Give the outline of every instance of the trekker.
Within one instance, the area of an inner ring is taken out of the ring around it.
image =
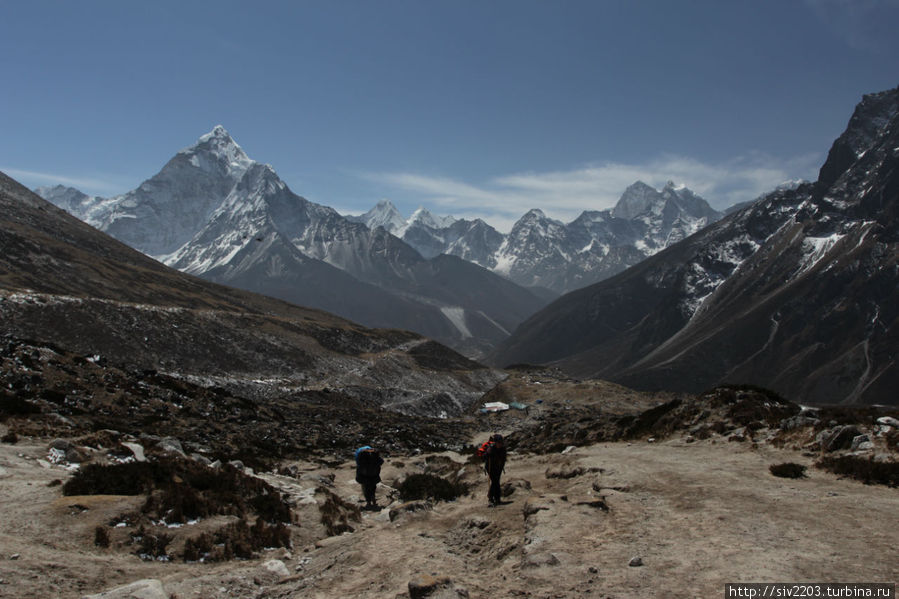
[[[506,449],[504,440],[502,435],[498,434],[494,434],[490,439],[484,452],[484,460],[485,470],[490,479],[490,486],[488,492],[489,507],[493,507],[501,503],[501,494],[500,479],[503,472],[506,460]]]
[[[377,484],[381,481],[380,474],[381,465],[385,462],[377,450],[369,446],[364,446],[359,448],[355,451],[356,469],[356,481],[361,485],[366,504],[365,509],[377,509],[376,494]]]

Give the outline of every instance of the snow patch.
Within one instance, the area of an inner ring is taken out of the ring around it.
[[[463,338],[469,338],[473,337],[465,321],[465,310],[460,307],[442,307],[441,311],[444,315],[456,328],[459,331]]]

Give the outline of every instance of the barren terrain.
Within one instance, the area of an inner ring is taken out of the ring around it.
[[[475,463],[455,452],[389,457],[378,494],[382,512],[362,512],[354,531],[327,538],[317,520],[314,489],[322,484],[344,499],[358,504],[361,497],[350,460],[328,468],[317,462],[293,462],[295,476],[263,475],[295,500],[300,525],[294,527],[294,549],[268,551],[258,559],[215,564],[143,561],[114,542],[108,550],[93,546],[93,530],[135,504],[135,497],[62,497],[58,486],[47,486],[55,479],[65,479],[69,472],[47,462],[47,441],[24,439],[15,445],[0,444],[0,580],[0,595],[20,598],[79,597],[145,579],[159,579],[166,597],[407,597],[409,583],[427,575],[449,578],[437,596],[606,597],[719,597],[726,582],[775,581],[896,581],[899,577],[895,512],[899,496],[894,488],[864,485],[811,467],[803,480],[772,477],[768,465],[789,461],[811,465],[811,460],[798,452],[761,443],[731,443],[717,437],[695,442],[678,434],[666,440],[602,443],[546,455],[511,453],[505,478],[512,492],[499,508],[486,507],[486,478]],[[407,473],[465,468],[463,480],[472,484],[472,493],[455,501],[400,507],[390,484]],[[642,566],[628,565],[639,556]]]

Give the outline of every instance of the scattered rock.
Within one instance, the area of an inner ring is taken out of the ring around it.
[[[195,461],[211,468],[212,462],[213,464],[212,460],[205,456],[201,454],[197,453],[192,453],[190,457]]]
[[[642,558],[638,556],[634,556],[630,561],[628,565],[631,567],[640,567],[644,565],[643,562]]]
[[[529,481],[520,478],[518,479],[512,479],[503,483],[501,487],[501,492],[503,497],[508,497],[514,494],[516,490],[530,491],[532,487]]]
[[[819,423],[819,419],[814,417],[806,416],[800,414],[783,420],[781,422],[779,427],[783,430],[788,431],[809,426],[812,427]]]
[[[161,439],[160,439],[157,445],[157,449],[165,453],[176,453],[182,456],[186,457],[183,447],[179,440],[172,437],[166,437]]]
[[[461,597],[468,597],[467,591],[455,588],[450,578],[445,576],[421,575],[412,580],[408,583],[408,587],[410,599],[421,599],[425,598],[434,599],[455,599]]]
[[[75,448],[74,444],[68,440],[62,439],[57,438],[50,442],[49,447],[51,449],[56,449],[64,453],[70,450]]]
[[[874,447],[868,434],[861,434],[853,438],[850,449],[852,451],[856,451],[860,449],[870,449]],[[863,444],[868,446],[866,447],[861,447]]]
[[[529,518],[532,515],[542,510],[550,510],[550,506],[546,505],[546,501],[540,498],[529,498],[525,503],[523,507],[523,514],[525,519]]]
[[[290,573],[284,562],[278,559],[273,559],[265,562],[259,567],[257,572],[253,579],[255,584],[262,586],[265,585],[275,584],[284,579],[289,577]]]
[[[591,499],[573,502],[575,505],[582,506],[586,506],[590,507],[604,511],[609,511],[609,507],[604,498],[598,498],[596,499]]]
[[[433,508],[430,503],[423,500],[413,501],[403,503],[390,509],[389,514],[389,518],[391,522],[404,515],[416,512],[429,511]]]
[[[821,449],[826,452],[831,452],[851,447],[854,438],[863,434],[857,427],[850,425],[838,426],[832,429],[829,434],[825,433],[821,439]]]
[[[522,566],[531,568],[547,566],[556,566],[560,564],[558,557],[554,554],[550,552],[535,552],[525,556],[522,561]]]
[[[15,554],[10,555],[8,559],[11,560],[17,560],[20,558],[20,554],[19,553],[15,553]]]
[[[90,595],[86,595],[81,599],[169,599],[170,595],[165,590],[160,580],[156,579],[143,579],[130,584],[97,594]]]
[[[570,445],[565,448],[561,453],[564,454],[568,454],[572,452],[576,449],[576,446]]]
[[[143,446],[137,443],[129,442],[121,442],[120,445],[130,451],[134,458],[138,462],[143,462],[147,461],[144,450]]]
[[[89,452],[85,448],[81,448],[73,446],[65,452],[65,460],[70,463],[77,464],[88,461],[91,457]]]
[[[548,468],[545,473],[546,478],[550,478],[571,479],[586,473],[587,469],[581,466],[577,466],[569,464],[563,464],[565,465],[556,466]]]
[[[899,419],[887,416],[877,418],[877,423],[883,425],[890,426],[895,428],[899,428]]]

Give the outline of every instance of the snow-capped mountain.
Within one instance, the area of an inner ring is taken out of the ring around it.
[[[707,202],[687,188],[670,182],[660,192],[639,181],[627,188],[612,211],[587,211],[568,224],[548,218],[539,208],[529,211],[513,227],[508,235],[503,235],[482,221],[455,220],[451,217],[437,218],[421,208],[406,222],[391,203],[383,202],[364,215],[354,218],[371,226],[384,226],[427,257],[443,254],[455,255],[498,273],[523,286],[547,288],[557,293],[564,293],[610,277],[721,218],[722,214],[712,209]]]
[[[604,377],[636,388],[698,391],[721,382],[748,383],[769,387],[797,401],[895,404],[899,372],[895,351],[899,325],[899,234],[899,88],[863,97],[844,134],[835,141],[816,183],[779,190],[651,257],[617,277],[564,296],[522,324],[494,356],[496,363],[527,362],[556,362],[576,375]]]
[[[382,227],[391,233],[397,234],[399,230],[407,225],[407,221],[398,210],[390,201],[385,199],[380,201],[370,210],[364,214],[357,216],[347,215],[346,218],[352,222],[356,222],[363,223],[371,229]]]
[[[59,192],[54,195],[74,214],[90,214],[89,223],[173,267],[212,280],[275,296],[292,302],[328,310],[370,326],[410,329],[476,354],[490,348],[543,303],[536,295],[475,265],[459,259],[428,260],[382,227],[373,229],[347,219],[328,207],[313,203],[293,193],[270,166],[252,161],[222,126],[217,126],[192,146],[181,151],[156,174],[133,191],[99,202],[103,210],[90,212],[85,206],[99,203],[95,199]],[[434,219],[421,210],[414,221],[440,226],[449,222]],[[389,205],[381,211],[389,216]]]

